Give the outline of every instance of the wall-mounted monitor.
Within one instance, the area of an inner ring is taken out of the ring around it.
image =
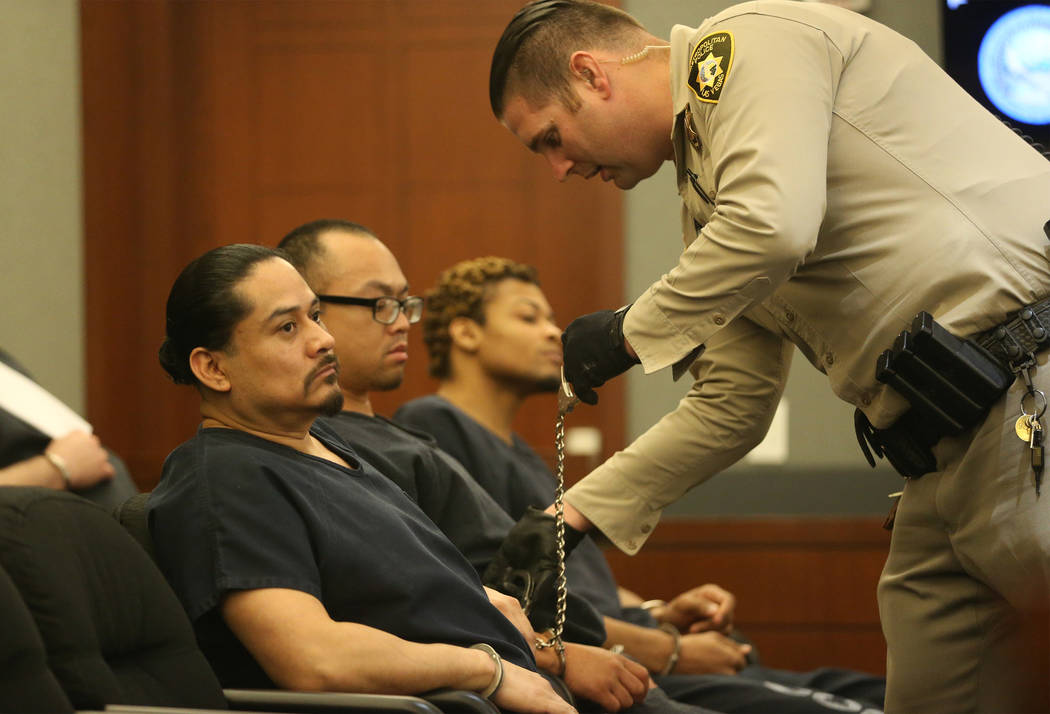
[[[945,67],[949,74],[986,107],[1050,149],[1050,2],[1023,2],[1000,0],[945,0],[943,8],[945,48]]]

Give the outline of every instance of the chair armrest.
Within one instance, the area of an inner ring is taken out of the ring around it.
[[[435,705],[445,714],[499,714],[500,710],[493,703],[476,692],[467,690],[439,689],[419,695],[428,702]]]
[[[75,714],[230,714],[228,709],[221,710],[147,705],[121,705],[109,704],[102,710],[76,710]],[[271,714],[268,712],[245,712],[242,714]]]
[[[232,710],[262,710],[268,712],[295,712],[299,714],[334,714],[340,712],[370,711],[413,712],[419,714],[441,714],[441,709],[418,697],[410,696],[331,692],[299,692],[279,690],[252,690],[224,689],[223,692]]]

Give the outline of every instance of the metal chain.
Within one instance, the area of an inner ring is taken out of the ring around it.
[[[565,568],[564,478],[565,438],[564,424],[566,415],[572,408],[571,404],[564,406],[559,398],[559,412],[555,427],[556,467],[555,519],[556,555],[558,563],[557,574],[555,582],[556,594],[556,604],[555,619],[551,638],[547,640],[537,639],[535,643],[538,650],[555,647],[564,673],[565,657],[565,649],[562,636],[566,614],[566,606],[567,590]]]

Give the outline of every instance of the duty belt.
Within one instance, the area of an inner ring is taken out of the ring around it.
[[[919,312],[908,330],[899,334],[892,347],[881,354],[876,365],[876,379],[892,387],[908,401],[911,408],[893,425],[885,429],[876,429],[861,410],[855,411],[855,428],[860,446],[870,464],[875,465],[874,456],[886,457],[903,476],[916,478],[935,469],[937,463],[930,448],[945,436],[959,434],[983,421],[992,405],[998,401],[1019,375],[1029,387],[1022,400],[1022,415],[1032,418],[1024,427],[1042,433],[1038,421],[1046,407],[1045,394],[1040,407],[1025,412],[1024,399],[1042,394],[1032,386],[1031,372],[1035,364],[1034,355],[1050,347],[1050,298],[1044,298],[1013,313],[1005,322],[968,340],[955,337],[936,322],[929,313]],[[1038,470],[1033,456],[1033,469],[1041,473],[1041,447]],[[1037,444],[1034,438],[1030,443],[1034,454]]]
[[[1022,308],[1014,316],[998,326],[975,336],[974,341],[1009,368],[1030,354],[1035,354],[1050,347],[1050,297]]]

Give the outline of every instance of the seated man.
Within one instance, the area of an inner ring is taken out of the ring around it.
[[[2,407],[4,398],[0,397],[0,485],[37,486],[61,490],[69,490],[107,507],[112,507],[138,491],[124,464],[115,454],[105,449],[96,435],[77,429],[54,439]],[[23,366],[8,353],[0,348],[0,362],[26,377],[31,377]]]
[[[407,358],[406,339],[409,325],[421,315],[417,298],[408,297],[407,281],[390,250],[363,227],[343,221],[317,221],[293,230],[280,244],[323,302],[325,323],[336,342],[336,351],[341,357],[340,385],[344,395],[343,412],[323,422],[342,435],[362,455],[409,494],[478,568],[483,569],[514,522],[471,478],[456,461],[436,447],[431,436],[398,425],[374,413],[369,394],[398,388]],[[730,712],[827,712],[833,710],[795,692],[775,691],[775,685],[728,676],[676,677],[678,701]],[[579,696],[596,697],[577,677],[585,660],[569,646],[565,679]],[[586,538],[576,549],[595,548],[600,567],[575,555],[573,559],[593,568],[596,577],[604,577],[615,604],[616,586],[600,552]],[[602,587],[582,589],[601,599]],[[863,708],[859,704],[837,700],[836,704]],[[613,700],[599,700],[607,709],[615,705]],[[656,631],[660,646],[668,635]]]
[[[445,272],[428,296],[423,337],[430,353],[430,373],[441,381],[437,394],[406,403],[394,417],[400,422],[433,433],[441,447],[458,459],[512,518],[520,518],[529,506],[544,507],[553,501],[555,481],[543,459],[512,431],[513,418],[531,394],[555,391],[560,384],[561,335],[532,268],[499,257],[465,261]],[[643,599],[623,591],[618,599],[616,583],[601,552],[585,539],[568,559],[568,580],[577,592],[585,593],[605,616],[609,644],[620,644],[655,675],[731,673],[823,703],[829,693],[882,706],[885,679],[843,670],[824,669],[804,674],[745,665],[749,646],[730,639],[735,598],[717,585],[702,585],[665,604],[654,602],[645,610],[623,605],[641,605]],[[683,683],[680,677],[656,677],[672,697]],[[739,703],[705,700],[706,705],[728,711]]]
[[[270,248],[236,244],[212,250],[191,263],[177,278],[167,301],[166,337],[160,351],[160,363],[177,383],[195,386],[200,395],[202,421],[195,436],[174,450],[165,463],[161,482],[149,500],[150,525],[160,564],[195,625],[199,641],[224,686],[388,693],[415,693],[441,687],[477,690],[504,708],[529,712],[573,712],[538,673],[522,632],[489,601],[470,565],[406,496],[361,459],[335,434],[314,422],[319,415],[338,413],[342,403],[332,339],[321,324],[319,302],[293,267]]]

